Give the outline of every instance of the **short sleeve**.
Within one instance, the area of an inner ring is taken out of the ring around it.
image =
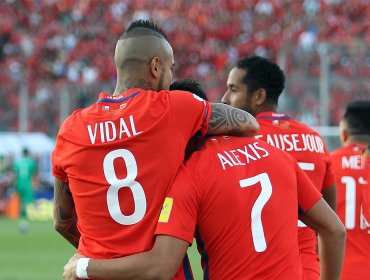
[[[304,212],[306,212],[318,202],[322,196],[320,192],[317,189],[309,178],[301,168],[296,164],[297,183],[298,193],[298,202],[300,210]]]
[[[189,92],[183,91],[178,91],[169,91],[171,115],[182,131],[186,132],[186,138],[193,136],[196,132],[200,131],[202,135],[206,134],[208,130],[208,125],[211,114],[211,107],[209,102]]]
[[[51,155],[52,168],[52,172],[53,176],[54,176],[60,180],[65,183],[68,182],[68,178],[66,173],[64,171],[62,165],[63,156],[63,152],[62,141],[60,136],[58,136],[56,142],[55,148]]]
[[[328,154],[326,161],[326,169],[325,176],[323,181],[322,190],[324,190],[334,185],[335,183],[335,179],[333,170],[332,165],[332,163],[329,155]]]
[[[192,172],[188,168],[183,165],[177,174],[172,184],[169,192],[164,202],[157,226],[155,233],[156,235],[160,234],[172,236],[184,240],[191,244],[193,240],[197,219],[197,215],[199,207],[199,195],[197,183]]]

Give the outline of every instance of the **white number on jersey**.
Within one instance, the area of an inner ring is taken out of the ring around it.
[[[259,195],[252,208],[251,215],[251,225],[252,235],[254,246],[256,252],[262,252],[266,250],[267,246],[262,223],[261,216],[262,210],[265,205],[270,198],[272,193],[272,186],[269,177],[267,173],[263,173],[247,179],[240,180],[240,188],[250,187],[259,183],[261,184],[261,192]]]
[[[344,185],[345,183],[345,225],[347,229],[354,229],[355,225],[355,221],[356,201],[356,182],[354,178],[349,176],[342,176],[341,181]]]
[[[110,186],[107,192],[107,204],[110,215],[117,223],[124,225],[130,225],[138,223],[144,216],[146,212],[147,203],[146,202],[146,197],[143,188],[139,182],[135,181],[137,174],[137,164],[134,155],[129,151],[125,149],[118,149],[110,152],[104,157],[103,168],[106,181],[110,184]],[[124,215],[120,208],[120,203],[118,195],[120,188],[128,188],[132,191],[135,207],[135,211],[130,215]],[[127,176],[122,179],[118,179],[114,168],[114,160],[121,157],[124,161],[127,169]]]
[[[306,171],[314,171],[315,169],[315,164],[313,163],[302,162],[298,162],[299,167],[303,170]],[[302,222],[303,221],[298,220],[298,227],[307,227],[307,225]]]

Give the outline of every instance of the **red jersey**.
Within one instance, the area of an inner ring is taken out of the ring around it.
[[[95,258],[115,258],[150,250],[155,242],[153,236],[162,204],[172,179],[183,162],[185,148],[190,138],[199,130],[203,135],[208,129],[208,123],[211,112],[209,103],[187,92],[177,91],[147,91],[140,89],[131,89],[120,95],[114,97],[102,92],[97,103],[85,109],[75,111],[63,124],[57,137],[55,149],[52,154],[53,174],[64,182],[68,182],[75,204],[78,217],[78,228],[81,234],[78,251],[84,255]]]
[[[304,213],[319,200],[321,196],[307,176],[298,166],[297,162],[289,155],[257,139],[225,136],[217,136],[209,139],[199,152],[195,152],[178,173],[163,206],[156,233],[173,236],[191,243],[196,227],[198,244],[201,248],[202,263],[206,279],[304,279],[297,241],[297,222],[299,210]]]
[[[297,160],[299,165],[305,172],[320,192],[325,189],[333,185],[335,181],[333,173],[329,154],[324,141],[320,134],[303,124],[291,118],[287,115],[270,112],[263,112],[256,116],[258,122],[261,128],[256,138],[266,141],[269,144],[287,152]],[[317,250],[317,240],[315,232],[299,221],[299,234],[298,238],[300,251],[306,280],[311,280],[319,279],[320,275],[320,268]]]
[[[365,185],[366,170],[361,167],[361,154],[364,146],[354,144],[343,147],[332,152],[331,157],[333,164],[333,168],[336,180],[337,190],[337,214],[346,227],[347,233],[344,263],[342,273],[342,280],[349,279],[353,280],[360,279],[368,279],[370,274],[370,233],[366,227],[365,221],[362,214],[361,200],[362,196],[361,192]]]
[[[365,170],[365,179],[367,183],[362,192],[362,198],[363,204],[362,202],[364,218],[366,219],[366,224],[369,229],[370,227],[370,156],[368,156],[365,158],[364,167],[363,167]]]

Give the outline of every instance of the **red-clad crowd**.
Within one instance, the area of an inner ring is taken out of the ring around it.
[[[326,42],[329,46],[330,82],[331,101],[330,109],[330,124],[337,125],[342,113],[342,109],[349,100],[370,98],[370,49],[366,47],[370,44],[370,6],[366,0],[307,0],[301,1],[279,0],[216,0],[212,1],[170,0],[5,0],[0,2],[0,130],[18,130],[18,115],[19,91],[26,90],[29,94],[29,130],[45,132],[55,136],[61,120],[60,107],[62,93],[68,91],[70,96],[68,111],[94,103],[100,90],[112,91],[116,77],[113,54],[116,41],[131,21],[139,18],[151,19],[162,27],[169,37],[174,50],[176,63],[175,78],[194,78],[200,80],[206,89],[211,101],[219,101],[224,91],[228,71],[240,56],[255,54],[276,60],[286,69],[288,78],[286,92],[287,96],[281,102],[286,112],[312,125],[318,125],[320,58],[320,44]]]

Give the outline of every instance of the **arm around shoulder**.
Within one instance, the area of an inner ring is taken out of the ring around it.
[[[230,106],[225,104],[219,103],[210,103],[212,108],[212,113],[209,122],[209,134],[227,134],[239,136],[254,136],[260,128],[258,123],[252,115],[247,112]]]
[[[87,274],[89,278],[96,279],[113,280],[136,279],[148,279],[165,280],[170,279],[176,274],[189,246],[189,243],[183,240],[174,237],[162,235],[158,235],[151,251],[120,258],[112,259],[90,259],[87,268]],[[76,276],[77,259],[73,257],[64,269],[64,280],[74,280]]]

